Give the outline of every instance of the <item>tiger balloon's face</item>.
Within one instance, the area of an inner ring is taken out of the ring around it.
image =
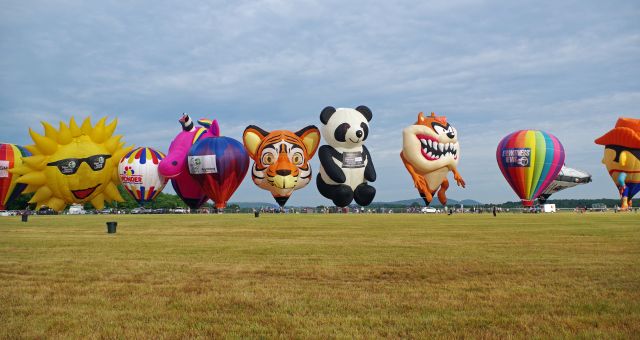
[[[446,117],[437,116],[433,113],[427,117],[420,113],[416,124],[409,126],[403,130],[403,155],[419,172],[424,173],[430,172],[448,166],[457,166],[460,153],[457,135],[457,130],[446,121]]]
[[[314,126],[308,126],[294,133],[286,130],[277,130],[268,132],[256,126],[250,126],[245,129],[243,136],[244,145],[254,162],[252,169],[252,178],[255,184],[261,188],[270,191],[278,203],[282,206],[294,190],[305,187],[311,179],[312,173],[309,161],[316,152],[320,139],[320,131]]]

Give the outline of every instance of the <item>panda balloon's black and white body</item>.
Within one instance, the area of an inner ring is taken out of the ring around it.
[[[355,109],[347,108],[335,108],[330,106],[323,109],[320,115],[322,135],[327,145],[322,145],[319,149],[318,154],[321,165],[316,181],[319,192],[325,197],[331,200],[337,207],[347,207],[353,200],[361,206],[367,206],[372,202],[376,192],[375,188],[367,183],[376,181],[376,172],[369,153],[364,143],[368,136],[369,130],[368,124],[372,117],[372,111],[367,106],[360,106]]]

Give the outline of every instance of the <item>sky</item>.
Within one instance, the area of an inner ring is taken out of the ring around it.
[[[106,117],[119,119],[117,131],[128,144],[153,147],[163,152],[180,129],[177,120],[184,111],[196,118],[218,119],[223,134],[240,140],[245,127],[254,123],[266,130],[285,129],[295,131],[310,124],[320,125],[319,115],[324,106],[345,107],[369,106],[373,113],[367,145],[378,174],[376,202],[418,198],[410,177],[399,158],[402,128],[414,123],[419,112],[443,114],[458,131],[461,153],[458,169],[467,183],[465,190],[452,185],[447,195],[454,199],[473,199],[487,203],[518,200],[495,163],[495,149],[501,138],[519,129],[540,129],[556,135],[565,147],[567,165],[593,174],[593,183],[560,192],[554,198],[617,198],[617,190],[600,162],[604,150],[592,141],[613,127],[618,116],[640,118],[640,1],[493,1],[457,0],[435,1],[80,1],[3,1],[0,19],[0,142],[32,144],[27,128],[43,131],[40,121],[55,123],[61,120]],[[231,200],[273,202],[269,193],[256,187],[248,176]],[[317,192],[314,182],[294,193],[287,205],[331,204]],[[316,156],[311,163],[316,175],[320,165]]]

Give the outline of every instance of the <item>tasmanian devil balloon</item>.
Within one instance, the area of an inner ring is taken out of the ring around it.
[[[522,201],[523,206],[528,207],[532,206],[534,202],[557,177],[565,161],[565,156],[563,146],[556,137],[544,131],[532,130],[521,130],[510,134],[501,140],[496,151],[496,160],[503,175],[512,188]]]
[[[428,206],[431,202],[435,193],[443,206],[447,204],[446,190],[450,187],[447,177],[449,171],[453,173],[456,183],[464,189],[465,183],[458,171],[457,166],[460,156],[460,150],[457,131],[447,120],[445,116],[436,116],[434,112],[426,118],[420,111],[416,123],[403,130],[403,148],[400,155],[406,168],[409,172],[416,188]]]

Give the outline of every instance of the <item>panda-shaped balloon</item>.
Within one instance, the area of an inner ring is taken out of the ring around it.
[[[347,108],[336,108],[329,106],[322,110],[320,115],[322,136],[328,145],[322,145],[319,149],[318,154],[321,165],[316,181],[319,192],[325,197],[331,200],[337,207],[347,207],[353,200],[361,206],[367,206],[372,202],[376,192],[375,188],[367,183],[376,181],[376,173],[369,152],[364,144],[369,132],[368,124],[372,117],[372,111],[367,106],[360,106],[355,109]]]

